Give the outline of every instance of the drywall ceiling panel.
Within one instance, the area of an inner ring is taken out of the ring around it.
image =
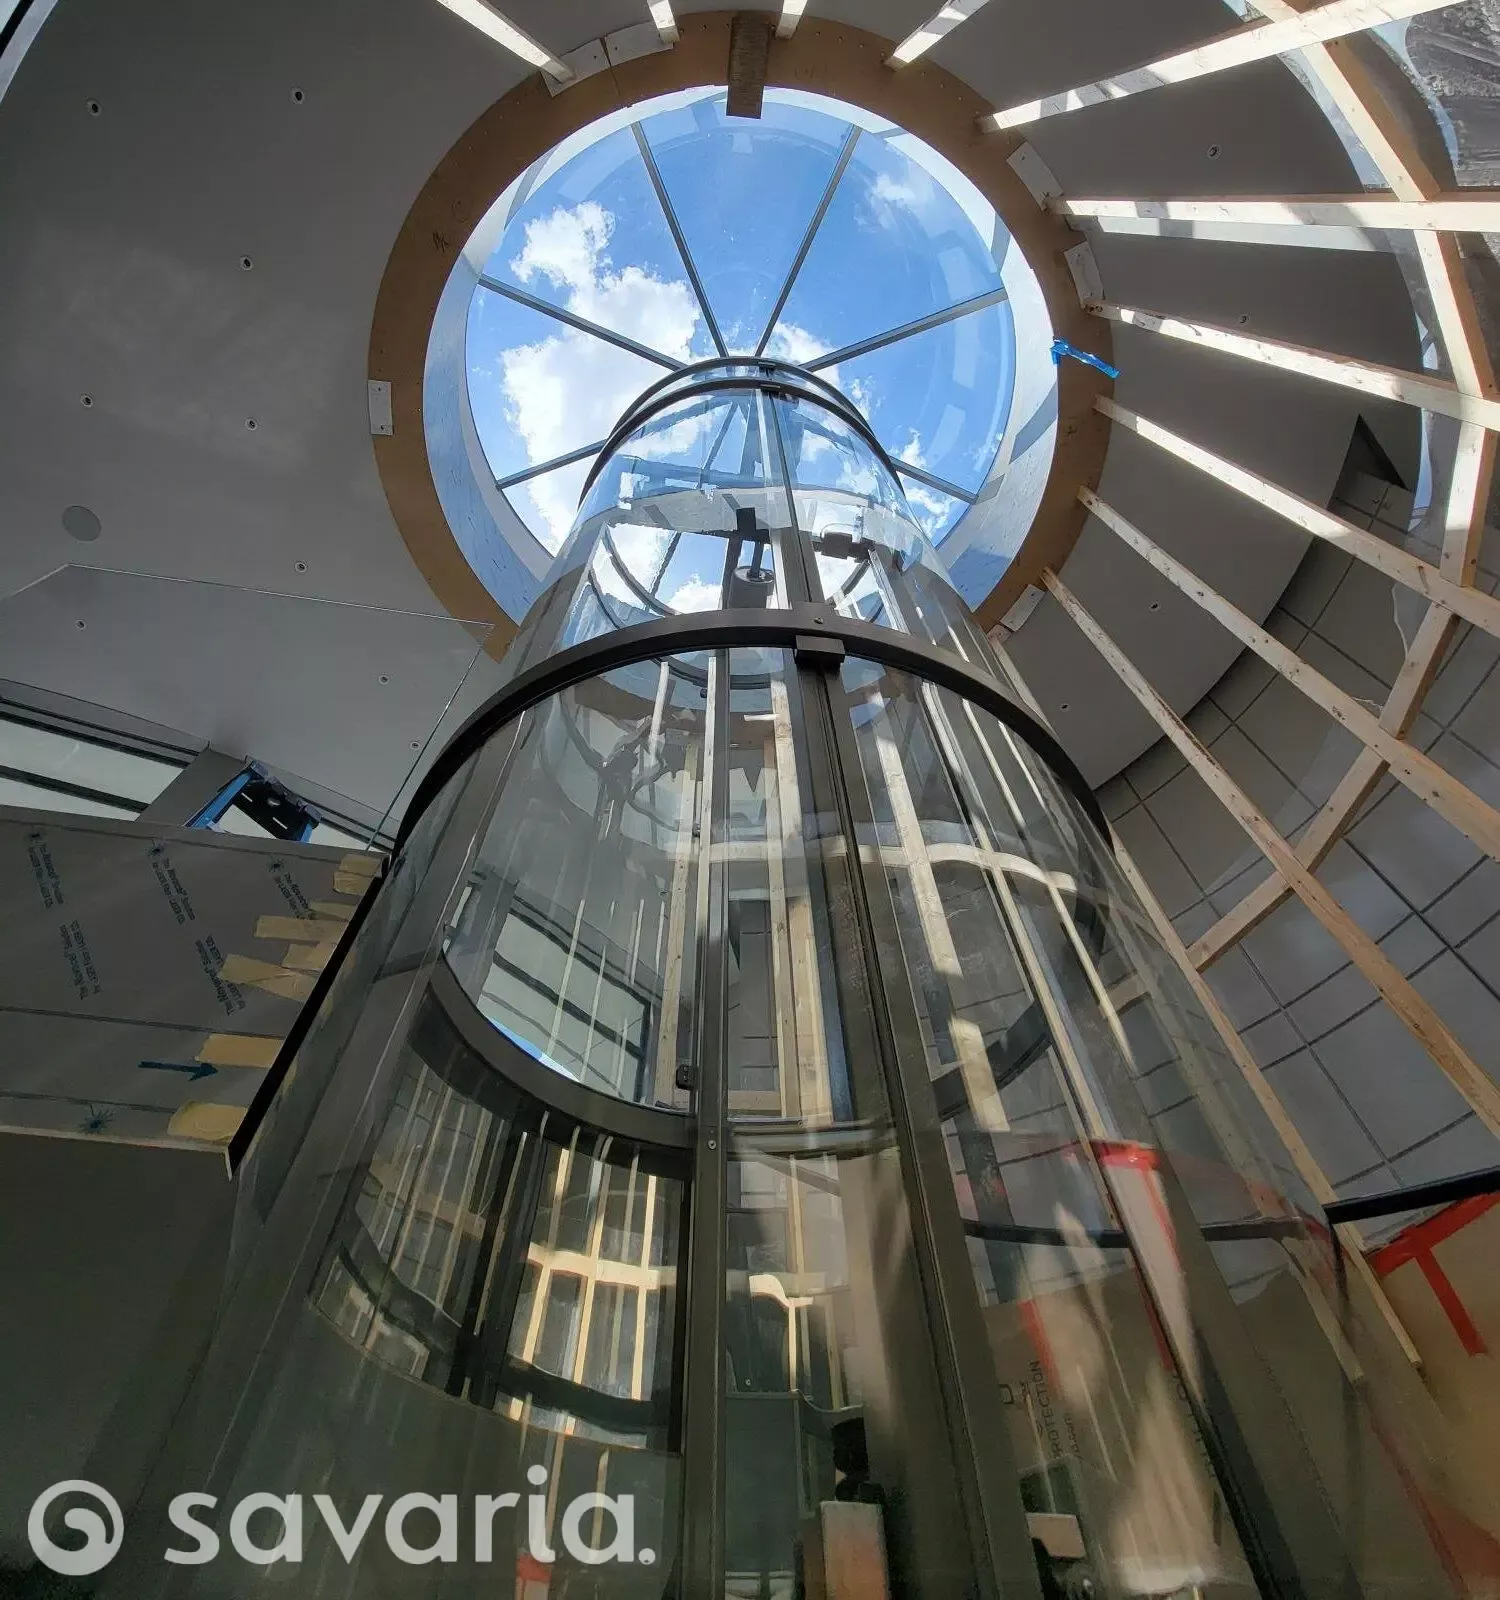
[[[472,630],[453,619],[74,566],[62,569],[21,594],[0,602],[0,678],[30,683],[120,712],[194,732],[228,753],[248,755],[381,811],[392,800],[422,753],[481,649]]]

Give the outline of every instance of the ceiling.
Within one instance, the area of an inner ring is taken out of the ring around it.
[[[66,692],[231,744],[361,802],[383,809],[453,693],[467,652],[405,550],[376,475],[367,408],[367,350],[376,293],[392,243],[421,185],[468,125],[529,70],[431,0],[258,0],[57,0],[0,101],[0,575],[0,676]],[[1331,193],[1356,185],[1341,144],[1292,75],[1276,62],[1038,124],[1033,142],[1066,191],[1102,195]],[[1094,244],[1106,294],[1114,300],[1185,312],[1401,367],[1420,364],[1410,302],[1393,256],[1103,235]],[[1351,394],[1117,327],[1118,399],[1318,501],[1328,500],[1360,409]],[[1231,25],[1224,0],[993,0],[936,47],[933,58],[998,106],[1119,69]],[[1255,617],[1268,613],[1302,555],[1303,537],[1128,434],[1115,436],[1100,492]],[[1065,569],[1068,581],[1179,710],[1192,706],[1238,654],[1233,640],[1094,523]],[[1154,741],[1155,729],[1048,599],[1015,639],[1015,656],[1085,774],[1099,783]],[[507,13],[558,54],[645,17],[646,0],[508,0]],[[48,575],[69,564],[217,584],[213,628],[189,616],[207,590],[109,581],[109,626],[68,627],[68,600],[103,583]],[[812,0],[808,11],[901,38],[932,11],[932,0]],[[1399,468],[1412,467],[1417,414],[1376,403],[1362,409]],[[481,655],[444,726],[494,685],[496,666]],[[81,504],[100,518],[100,537],[84,544],[64,529],[63,511]],[[337,626],[310,624],[306,598],[337,603]]]

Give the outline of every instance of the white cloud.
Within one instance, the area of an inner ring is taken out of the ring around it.
[[[940,211],[940,190],[933,178],[910,161],[904,161],[900,177],[881,171],[868,191],[869,209],[872,218],[880,227],[892,227],[896,222],[898,213],[904,212],[921,220],[934,218]]]
[[[782,321],[778,323],[767,344],[766,355],[798,365],[806,365],[827,353],[831,347],[808,330],[794,323]],[[837,384],[837,379],[833,372],[826,372],[820,375]]]
[[[697,577],[691,577],[670,594],[662,596],[663,603],[671,609],[680,613],[710,611],[721,607],[722,588]]]
[[[523,285],[551,284],[566,310],[628,336],[676,360],[689,360],[701,313],[687,281],[667,282],[632,264],[616,272],[607,252],[616,219],[593,201],[560,209],[527,224],[522,246],[510,265]],[[575,329],[562,328],[539,342],[515,346],[498,354],[498,374],[507,419],[523,442],[530,465],[550,459],[608,432],[636,395],[663,373],[651,363]],[[556,549],[568,532],[576,512],[576,495],[584,470],[581,466],[532,481],[527,496],[545,524],[544,541]]]

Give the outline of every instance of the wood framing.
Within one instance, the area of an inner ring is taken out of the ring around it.
[[[1471,582],[1482,537],[1495,464],[1496,436],[1471,426],[1461,434],[1451,482],[1446,513],[1447,529],[1440,570],[1451,582]],[[1452,640],[1457,621],[1452,613],[1434,605],[1429,609],[1413,639],[1380,717],[1382,728],[1400,738],[1411,727]],[[1333,794],[1302,835],[1297,848],[1299,859],[1311,870],[1321,863],[1362,807],[1386,771],[1382,757],[1368,749],[1358,757]],[[1282,880],[1274,878],[1254,890],[1195,942],[1190,953],[1201,970],[1214,962],[1277,908],[1291,890]]]
[[[1500,429],[1500,402],[1488,391],[1465,390],[1457,382],[1426,374],[1378,365],[1232,329],[1144,309],[1097,302],[1090,308],[1101,317],[1269,366],[1325,381],[1379,398],[1397,400],[1465,422],[1476,423],[1491,430]]]
[[[1303,63],[1344,116],[1391,191],[1389,197],[1356,198],[1358,205],[1404,209],[1405,225],[1413,228],[1438,330],[1458,390],[1480,398],[1496,394],[1495,374],[1456,241],[1431,230],[1473,224],[1468,214],[1444,209],[1446,200],[1472,200],[1482,206],[1495,198],[1493,192],[1476,190],[1450,196],[1423,157],[1406,123],[1384,98],[1347,39],[1311,45],[1302,52]],[[1440,577],[1462,592],[1463,603],[1454,606],[1452,592],[1438,591],[1451,609],[1432,605],[1412,642],[1379,720],[1383,729],[1399,738],[1409,729],[1454,636],[1457,610],[1469,621],[1489,626],[1469,601],[1495,472],[1496,436],[1477,423],[1466,423],[1460,434],[1447,501]],[[1306,868],[1314,871],[1351,823],[1385,772],[1384,759],[1367,747],[1298,841],[1297,857]],[[1274,876],[1256,888],[1196,942],[1189,954],[1200,969],[1207,967],[1252,930],[1292,892],[1284,878]],[[1297,18],[1309,8],[1305,0],[1251,0],[1257,10],[1274,22]],[[1321,531],[1295,515],[1291,518],[1315,534]],[[1268,202],[1293,209],[1302,201]],[[1289,514],[1285,501],[1272,507]]]
[[[1244,224],[1267,227],[1318,228],[1362,228],[1386,230],[1480,232],[1500,230],[1500,189],[1475,189],[1436,195],[1432,200],[1405,200],[1389,195],[1295,196],[1280,198],[1124,199],[1058,198],[1051,208],[1072,219],[1142,219],[1183,223]]]
[[[1455,0],[1328,0],[1275,21],[1253,22],[1191,48],[1153,61],[1124,73],[991,113],[979,122],[984,131],[999,131],[1165,86],[1188,81],[1385,24],[1443,8]]]
[[[1434,1010],[1377,944],[1356,923],[1300,861],[1292,847],[1194,735],[1054,572],[1044,573],[1045,586],[1200,777],[1270,861],[1274,868],[1421,1044],[1487,1128],[1500,1137],[1500,1088],[1477,1066]]]
[[[1384,729],[1377,717],[1149,539],[1117,511],[1087,488],[1078,491],[1084,505],[1144,560],[1264,660],[1336,722],[1352,733],[1380,758],[1398,780],[1492,857],[1500,861],[1500,814],[1434,760]]]
[[[1326,540],[1423,597],[1438,604],[1488,632],[1500,636],[1500,600],[1467,584],[1451,581],[1440,569],[1325,509],[1271,483],[1268,479],[1232,462],[1104,396],[1096,400],[1096,408],[1112,421],[1321,539]]]

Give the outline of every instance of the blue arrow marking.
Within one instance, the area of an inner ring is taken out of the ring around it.
[[[204,1063],[180,1064],[155,1061],[140,1061],[139,1066],[143,1069],[162,1070],[189,1074],[189,1081],[196,1081],[202,1078],[216,1074],[216,1067]]]

